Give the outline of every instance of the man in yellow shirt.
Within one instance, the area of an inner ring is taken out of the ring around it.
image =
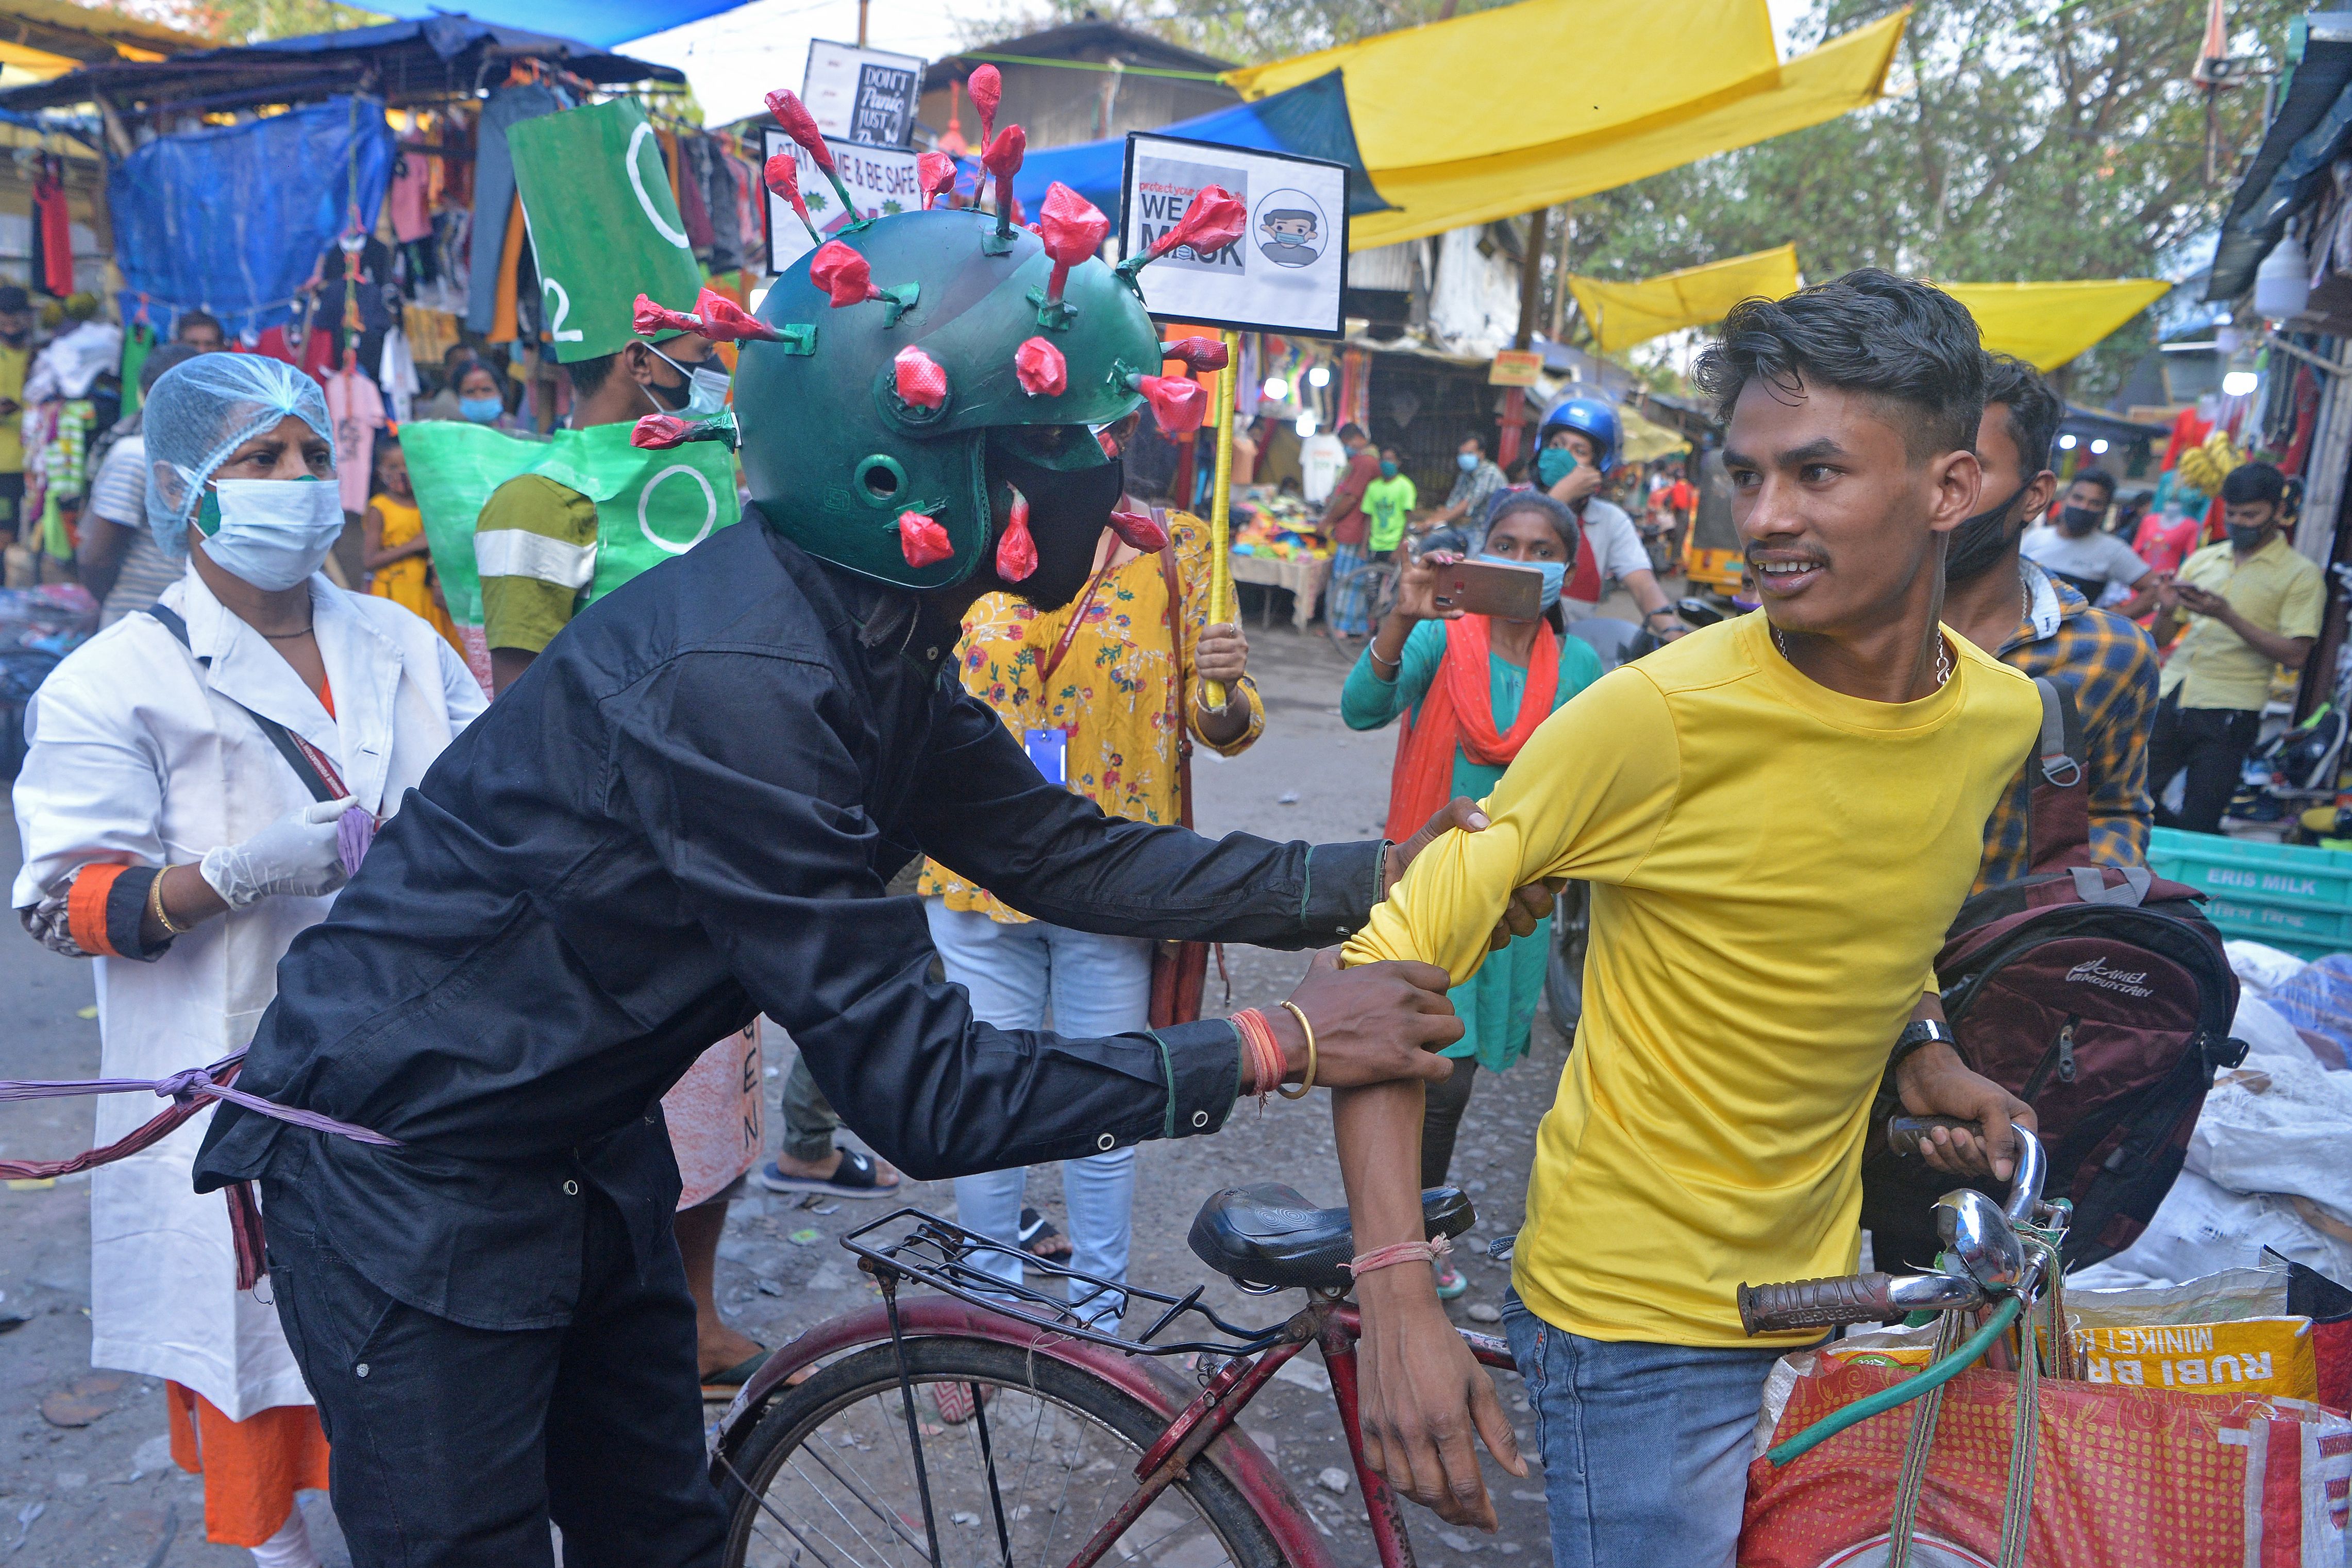
[[[1841,1274],[1857,1266],[1861,1154],[1874,1093],[1890,1071],[1909,1109],[1984,1122],[1984,1143],[1962,1134],[1932,1156],[1940,1169],[2010,1171],[2009,1120],[2028,1108],[1963,1066],[1942,1032],[1931,959],[1979,865],[1986,816],[2031,749],[2041,711],[2032,682],[1937,624],[1948,534],[1979,508],[1983,366],[1974,321],[1947,295],[1874,270],[1735,311],[1693,378],[1718,402],[1738,523],[1765,612],[1702,631],[1606,677],[1553,715],[1484,802],[1490,827],[1433,844],[1346,949],[1346,963],[1417,957],[1468,978],[1509,889],[1539,875],[1592,883],[1591,933],[1578,1043],[1541,1128],[1504,1318],[1536,1413],[1558,1565],[1729,1567],[1737,1542],[1750,1432],[1769,1364],[1806,1335],[1746,1339],[1735,1307],[1738,1284]],[[1517,1467],[1509,1423],[1438,1304],[1428,1268],[1365,1270],[1362,1420],[1378,1464],[1399,1489],[1457,1521],[1492,1523],[1469,1431]],[[1359,1254],[1421,1239],[1415,1182],[1420,1085],[1336,1092],[1335,1116]]]
[[[2158,645],[2168,644],[2185,615],[2189,624],[2165,667],[2149,751],[2148,788],[2160,799],[2174,774],[2187,769],[2181,810],[2176,814],[2157,807],[2157,824],[2213,834],[2236,789],[2244,759],[2256,740],[2275,667],[2302,670],[2320,632],[2326,601],[2320,570],[2283,537],[2288,517],[2284,476],[2269,464],[2246,464],[2226,475],[2221,491],[2228,539],[2190,554],[2173,582],[2161,588],[2154,633]]]

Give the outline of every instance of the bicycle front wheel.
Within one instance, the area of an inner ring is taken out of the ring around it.
[[[1068,1562],[1135,1490],[1134,1465],[1166,1423],[1133,1396],[1066,1364],[991,1341],[930,1336],[905,1343],[942,1568],[1055,1568]],[[727,1461],[721,1487],[732,1512],[726,1568],[929,1568],[924,1517],[893,1349],[884,1344],[849,1355],[782,1395]],[[1156,1500],[1113,1545],[1106,1560],[1130,1568],[1283,1568],[1279,1543],[1236,1488],[1204,1461]]]

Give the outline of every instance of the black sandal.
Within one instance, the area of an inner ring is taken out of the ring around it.
[[[1024,1207],[1021,1212],[1016,1239],[1024,1250],[1044,1260],[1056,1262],[1074,1257],[1074,1249],[1066,1244],[1062,1251],[1049,1252],[1039,1249],[1044,1244],[1064,1239],[1061,1233],[1037,1210]]]
[[[871,1199],[895,1197],[901,1183],[895,1174],[887,1183],[881,1181],[876,1161],[859,1151],[842,1146],[838,1151],[841,1158],[831,1178],[804,1177],[783,1172],[775,1161],[767,1162],[759,1174],[760,1184],[770,1191],[821,1194],[849,1199]]]

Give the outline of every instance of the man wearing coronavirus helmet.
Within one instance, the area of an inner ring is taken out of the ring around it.
[[[1571,508],[1583,525],[1578,557],[1562,593],[1564,607],[1571,619],[1592,614],[1612,579],[1622,583],[1643,613],[1644,628],[1667,640],[1685,632],[1656,576],[1636,526],[1622,507],[1596,494],[1622,448],[1623,424],[1615,409],[1601,399],[1574,394],[1552,404],[1539,422],[1536,454],[1530,476],[1536,486]]]
[[[1405,845],[1281,843],[1118,821],[1043,779],[997,717],[945,675],[964,607],[996,588],[1048,606],[1071,597],[1105,525],[1146,538],[1150,519],[1115,516],[1121,466],[1097,433],[1147,402],[1165,424],[1198,423],[1199,388],[1160,379],[1161,350],[1131,277],[1095,258],[1106,220],[1066,190],[1046,198],[1034,233],[1009,221],[1021,131],[1007,126],[988,146],[1000,214],[941,207],[842,226],[774,285],[755,319],[722,299],[635,303],[640,334],[676,329],[740,346],[731,415],[647,414],[635,437],[647,450],[739,440],[751,500],[743,517],[582,608],[406,800],[332,910],[286,957],[236,1088],[398,1141],[385,1148],[222,1106],[196,1168],[200,1187],[258,1180],[277,1304],[333,1443],[336,1505],[357,1564],[548,1563],[551,1519],[572,1566],[717,1563],[726,1519],[706,1471],[692,1312],[668,1219],[679,1188],[657,1102],[706,1044],[764,1013],[787,1027],[832,1105],[881,1154],[926,1180],[1218,1130],[1238,1097],[1308,1075],[1328,1084],[1435,1077],[1459,1029],[1430,966],[1314,967],[1265,1030],[1217,1019],[1089,1040],[979,1025],[964,991],[927,978],[932,950],[918,900],[886,894],[894,873],[925,852],[1032,915],[1093,932],[1308,947],[1353,933],[1413,852],[1474,810],[1461,800]],[[1228,244],[1241,204],[1212,191],[1165,243]],[[771,107],[828,176],[831,159],[798,99],[778,93]],[[779,1354],[745,1388],[751,1408],[803,1364]],[[1531,889],[1507,925],[1530,930],[1549,896]],[[953,168],[926,158],[926,190],[945,190]],[[770,179],[797,197],[789,162]]]

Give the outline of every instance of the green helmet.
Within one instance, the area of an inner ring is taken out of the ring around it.
[[[836,237],[866,260],[874,287],[866,299],[839,307],[811,269],[833,245],[796,262],[773,284],[758,313],[780,340],[744,341],[733,386],[741,459],[751,495],[772,526],[814,555],[866,577],[913,589],[938,589],[961,581],[986,560],[997,517],[1009,516],[1010,487],[990,478],[990,444],[1035,467],[1066,472],[1101,467],[1113,461],[1092,432],[1124,418],[1143,402],[1135,379],[1160,371],[1161,346],[1135,285],[1096,258],[1070,267],[1057,305],[1045,297],[1055,265],[1038,236],[970,208],[909,212],[852,226]],[[1057,350],[1066,372],[1059,391],[1035,370],[1043,350],[1028,350],[1030,392],[1015,355],[1036,338]],[[900,525],[910,515],[943,529],[947,554],[908,547]],[[913,402],[900,394],[908,361],[925,378]]]

